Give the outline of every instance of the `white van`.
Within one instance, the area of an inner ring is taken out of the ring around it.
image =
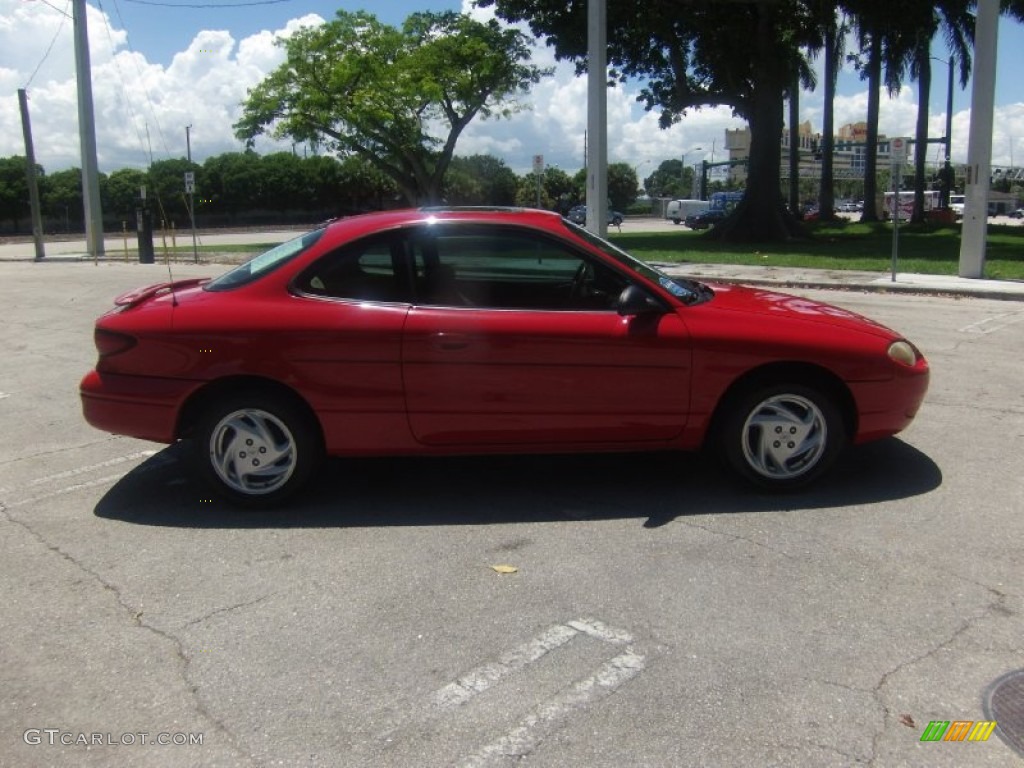
[[[949,206],[956,218],[962,218],[965,207],[965,195],[951,194],[949,198]]]
[[[711,204],[707,201],[691,199],[679,199],[670,201],[667,206],[665,217],[678,225],[689,216],[709,210]]]

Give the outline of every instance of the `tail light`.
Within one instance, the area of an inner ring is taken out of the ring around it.
[[[101,359],[125,352],[136,345],[137,340],[132,336],[103,329],[97,328],[94,334],[94,342]]]

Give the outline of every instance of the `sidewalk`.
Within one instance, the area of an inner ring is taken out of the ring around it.
[[[1024,281],[974,279],[958,277],[897,272],[895,282],[889,273],[819,269],[810,269],[708,264],[674,264],[656,264],[670,275],[691,277],[714,282],[728,282],[780,288],[793,287],[911,293],[1024,301]],[[92,259],[83,253],[86,244],[82,240],[47,243],[44,263],[90,263]],[[295,231],[283,231],[208,235],[201,239],[208,245],[215,243],[281,242],[295,236]],[[33,261],[34,252],[32,242],[0,245],[0,263]],[[105,239],[107,256],[104,261],[123,262],[123,240],[119,237]],[[179,255],[179,263],[190,260]],[[157,262],[162,261],[157,245]]]
[[[705,264],[656,264],[660,268],[672,275],[687,276],[714,282],[733,282],[758,286],[836,289],[927,294],[1024,301],[1024,281],[975,279],[950,276],[897,272],[895,282],[890,273],[818,269],[811,269]]]

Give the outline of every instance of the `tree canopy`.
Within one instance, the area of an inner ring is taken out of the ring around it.
[[[519,109],[515,97],[528,91],[546,72],[529,63],[531,42],[522,32],[453,12],[412,14],[400,29],[378,21],[371,13],[340,11],[335,19],[321,26],[304,28],[277,43],[285,49],[286,61],[247,94],[242,118],[235,126],[237,136],[249,142],[262,133],[321,144],[342,155],[359,155],[393,180],[410,203],[439,203],[443,181],[460,135],[475,117],[504,117]]]
[[[751,0],[747,2],[679,2],[675,0],[622,0],[608,5],[608,48],[613,77],[635,77],[646,81],[640,96],[649,109],[658,109],[663,127],[676,122],[690,109],[714,105],[728,105],[750,125],[751,139],[746,197],[724,231],[725,236],[740,239],[778,239],[796,232],[796,225],[785,210],[779,188],[783,101],[797,76],[805,86],[813,82],[804,51],[817,40],[819,25],[815,13],[821,5],[813,0]],[[536,35],[546,36],[560,58],[576,61],[579,70],[586,69],[586,3],[581,0],[477,0],[482,5],[495,7],[498,14],[507,21],[527,21]]]

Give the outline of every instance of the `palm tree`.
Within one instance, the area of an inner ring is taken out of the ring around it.
[[[880,91],[883,80],[883,67],[886,87],[891,96],[899,91],[906,57],[914,38],[913,16],[903,12],[910,2],[901,5],[898,18],[893,12],[891,3],[885,0],[850,0],[848,9],[857,29],[860,53],[853,58],[868,83],[868,103],[864,177],[864,193],[865,203],[861,222],[878,222],[876,202],[878,196],[877,175],[878,129],[880,109]]]
[[[834,219],[834,106],[837,78],[847,30],[842,10],[831,3],[822,2],[821,7],[823,25],[822,34],[824,53],[824,87],[822,137],[821,151],[822,155],[819,201],[819,217],[823,220]]]
[[[925,218],[924,195],[926,180],[925,169],[928,145],[929,100],[931,87],[931,42],[941,30],[949,54],[959,65],[961,87],[966,87],[972,64],[971,56],[974,34],[974,18],[970,11],[968,0],[942,0],[936,3],[906,4],[903,9],[915,17],[915,29],[903,63],[911,78],[916,79],[918,87],[918,108],[915,132],[915,148],[914,161],[915,169],[914,208],[911,221],[923,222]]]

